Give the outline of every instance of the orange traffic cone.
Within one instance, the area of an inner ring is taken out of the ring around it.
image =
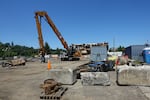
[[[51,68],[51,63],[49,59],[48,62],[47,69],[50,70]]]

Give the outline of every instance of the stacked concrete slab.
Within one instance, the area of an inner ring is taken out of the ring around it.
[[[121,66],[118,66],[117,71],[117,81],[118,85],[139,85],[146,86],[150,86],[150,66],[146,65],[140,66],[132,66],[125,65]]]
[[[69,85],[74,84],[77,80],[76,76],[77,77],[76,69],[51,69],[48,73],[48,78],[50,79],[54,79],[54,80],[63,84],[68,84]]]
[[[89,85],[87,86],[94,85],[99,85],[106,86],[110,85],[110,81],[108,73],[104,72],[82,72],[81,75],[81,79],[82,85],[87,85],[85,86]]]

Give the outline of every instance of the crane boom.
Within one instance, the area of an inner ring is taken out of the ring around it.
[[[37,14],[35,14],[36,24],[38,32],[38,37],[40,48],[40,52],[44,53],[45,54],[44,44],[43,39],[41,25]]]
[[[44,18],[49,25],[52,29],[56,35],[57,37],[60,41],[64,47],[67,51],[67,54],[63,57],[60,59],[64,61],[65,60],[79,60],[80,58],[76,56],[80,56],[80,53],[72,46],[69,47],[67,43],[61,34],[58,30],[54,23],[53,22],[45,11],[37,11],[39,12],[35,12],[36,25],[38,30],[38,36],[40,47],[40,54],[42,55],[41,59],[44,59],[45,52],[45,50],[43,40],[41,25],[41,18]],[[44,61],[46,60],[42,60]]]
[[[41,17],[45,17],[45,18],[47,22],[50,26],[58,38],[59,39],[66,50],[69,50],[68,44],[67,43],[64,39],[60,32],[59,32],[57,28],[53,22],[45,11],[38,11],[40,12],[35,12],[35,17],[38,31],[40,46],[41,50],[45,52],[44,49],[43,39],[41,27],[39,20],[39,16],[41,19]]]

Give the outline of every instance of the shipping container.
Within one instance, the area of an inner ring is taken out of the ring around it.
[[[125,49],[125,55],[128,55],[129,58],[135,60],[142,62],[144,61],[143,58],[142,52],[145,47],[147,47],[147,45],[132,45],[126,48]]]
[[[95,62],[100,61],[105,61],[107,58],[107,46],[92,46],[91,49],[90,60],[93,61],[97,61]]]

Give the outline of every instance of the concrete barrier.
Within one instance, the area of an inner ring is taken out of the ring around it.
[[[117,70],[117,81],[118,85],[139,85],[146,86],[150,86],[150,66],[146,65],[142,66],[136,66],[136,67],[124,65],[123,66],[119,66]]]
[[[63,84],[70,84],[68,85],[74,84],[77,80],[76,76],[77,77],[76,69],[52,69],[48,71],[48,78],[50,79],[54,79],[54,80]]]
[[[109,86],[110,84],[109,76],[108,73],[104,72],[82,72],[81,75],[81,79],[82,85],[96,85]]]

